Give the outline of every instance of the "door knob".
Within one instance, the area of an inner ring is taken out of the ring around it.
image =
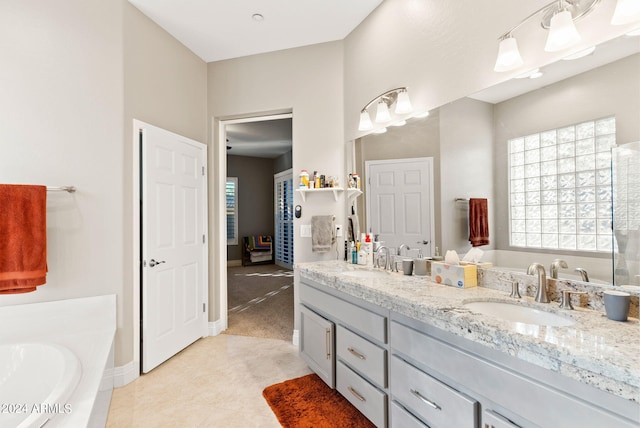
[[[418,244],[428,245],[429,241],[427,240],[423,240],[421,241],[417,241]]]
[[[160,264],[165,263],[165,261],[156,261],[155,259],[151,259],[148,266],[153,267]]]

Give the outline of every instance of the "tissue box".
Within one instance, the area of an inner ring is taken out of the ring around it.
[[[461,288],[469,288],[477,286],[477,269],[476,265],[454,265],[442,262],[432,262],[431,269],[432,280],[438,283]]]

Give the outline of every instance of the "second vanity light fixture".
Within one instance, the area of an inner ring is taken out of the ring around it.
[[[373,129],[373,124],[368,109],[376,104],[376,111],[375,122],[382,124],[391,122],[391,115],[388,109],[395,103],[394,113],[398,115],[404,115],[412,112],[412,107],[406,87],[400,87],[385,92],[377,96],[363,107],[360,114],[360,120],[358,130],[365,131]],[[387,128],[381,128],[384,130]]]
[[[541,26],[549,31],[544,49],[548,52],[561,51],[577,44],[581,38],[575,26],[574,21],[589,14],[601,0],[556,0],[536,11],[499,37],[498,55],[494,69],[497,73],[508,71],[521,67],[524,63],[519,51],[516,39],[513,35],[514,31],[534,17],[539,17]],[[640,0],[618,0],[611,22],[614,25],[624,25],[640,19]],[[594,50],[585,49],[583,57]],[[576,53],[574,57],[580,57]]]

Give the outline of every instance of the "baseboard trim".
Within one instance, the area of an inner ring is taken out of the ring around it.
[[[114,367],[112,371],[113,385],[115,388],[124,386],[130,383],[139,377],[140,370],[139,363],[132,361],[122,366]]]
[[[299,330],[295,329],[294,329],[292,337],[292,342],[294,346],[299,347]]]
[[[227,267],[237,267],[242,266],[242,260],[227,260]]]
[[[208,335],[211,336],[216,336],[222,333],[226,328],[222,325],[222,320],[218,320],[213,322],[209,322],[208,327]]]

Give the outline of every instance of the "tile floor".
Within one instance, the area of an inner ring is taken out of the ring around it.
[[[262,390],[269,385],[310,373],[309,369],[298,355],[297,348],[287,341],[221,334],[201,339],[148,374],[142,376],[126,386],[114,389],[107,423],[107,427],[201,427],[205,428],[222,427],[228,428],[239,427],[281,427],[262,395]]]

